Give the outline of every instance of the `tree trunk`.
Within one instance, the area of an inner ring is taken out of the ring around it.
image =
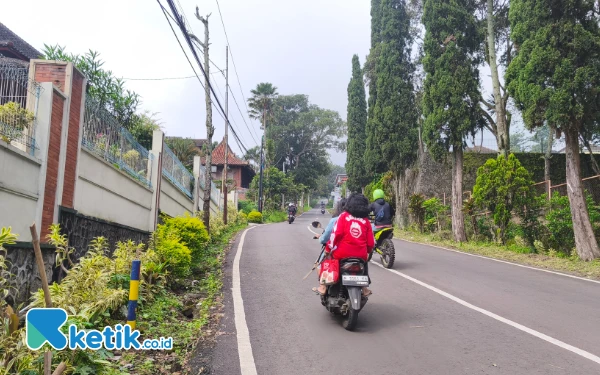
[[[401,229],[405,229],[409,224],[409,215],[407,193],[408,189],[406,172],[404,172],[399,176],[397,176],[396,183],[394,184],[396,187],[396,223]]]
[[[510,150],[509,126],[506,120],[506,115],[502,96],[500,90],[500,82],[496,57],[495,44],[494,19],[493,11],[494,7],[494,0],[487,0],[487,32],[488,54],[488,61],[491,72],[496,115],[496,135],[498,151],[499,154],[508,157]]]
[[[570,129],[565,132],[566,144],[566,169],[567,191],[570,204],[577,253],[582,260],[589,261],[594,259],[600,257],[600,249],[595,238],[588,212],[583,187],[581,180],[579,139],[577,130]]]
[[[549,181],[551,179],[550,175],[551,161],[552,154],[553,134],[553,128],[550,126],[548,126],[548,130],[547,147],[545,151],[544,161],[545,161],[544,173],[544,177],[545,181]]]
[[[212,171],[212,137],[214,132],[214,128],[212,124],[212,104],[210,90],[210,84],[209,79],[210,75],[209,58],[209,39],[208,16],[203,22],[205,27],[205,39],[204,43],[205,67],[206,72],[205,81],[206,120],[207,138],[207,150],[205,158],[205,182],[203,202],[203,221],[207,231],[210,233],[210,209],[211,193]]]
[[[457,242],[466,242],[466,236],[464,222],[464,217],[462,209],[463,199],[463,191],[462,187],[463,179],[463,150],[461,146],[454,146],[453,152],[454,160],[452,174],[452,229],[454,237]]]

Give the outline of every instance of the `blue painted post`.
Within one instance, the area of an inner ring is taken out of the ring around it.
[[[136,310],[138,299],[140,278],[141,264],[141,260],[133,260],[132,264],[130,280],[129,302],[128,306],[127,323],[134,331],[136,324]]]

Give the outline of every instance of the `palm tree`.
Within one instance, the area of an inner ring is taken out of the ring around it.
[[[249,115],[251,118],[261,120],[263,129],[265,129],[267,122],[272,119],[273,113],[273,106],[274,100],[278,95],[277,88],[270,83],[259,83],[255,89],[251,90],[252,95],[248,100],[248,104],[250,108]]]
[[[248,149],[247,153],[244,156],[244,160],[251,162],[256,165],[259,165],[260,161],[260,148],[259,146],[255,146],[255,147]]]

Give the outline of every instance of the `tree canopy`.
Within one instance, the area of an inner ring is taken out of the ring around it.
[[[369,181],[364,160],[364,156],[366,148],[366,133],[367,111],[366,96],[362,73],[358,55],[354,55],[352,59],[352,77],[348,86],[348,96],[347,119],[348,138],[346,168],[348,175],[348,186],[351,191],[359,192]]]

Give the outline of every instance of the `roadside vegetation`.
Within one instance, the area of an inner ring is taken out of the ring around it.
[[[140,330],[142,338],[173,337],[173,349],[166,351],[141,351],[71,350],[53,351],[54,367],[62,360],[68,365],[65,374],[184,374],[188,372],[190,354],[198,342],[211,333],[203,328],[215,319],[221,302],[222,268],[229,242],[236,233],[247,225],[246,215],[231,207],[227,226],[215,216],[211,221],[211,235],[209,236],[201,220],[195,217],[164,218],[147,245],[131,242],[119,242],[114,249],[109,249],[106,239],[102,237],[96,238],[85,255],[74,265],[69,258],[73,251],[58,225],[52,225],[49,242],[56,247],[57,264],[62,264],[67,274],[61,281],[49,286],[54,307],[64,308],[69,314],[67,325],[75,324],[81,329],[100,329],[108,325],[124,324],[126,320],[131,262],[140,258],[142,267],[136,329]],[[3,300],[11,291],[13,279],[3,246],[14,242],[18,238],[5,227],[0,234],[0,299],[2,315],[0,337],[0,374],[43,374],[43,351],[29,351],[24,342],[25,328],[14,317],[20,308],[23,313],[29,308],[45,306],[42,290],[34,292],[27,306],[9,307]]]

